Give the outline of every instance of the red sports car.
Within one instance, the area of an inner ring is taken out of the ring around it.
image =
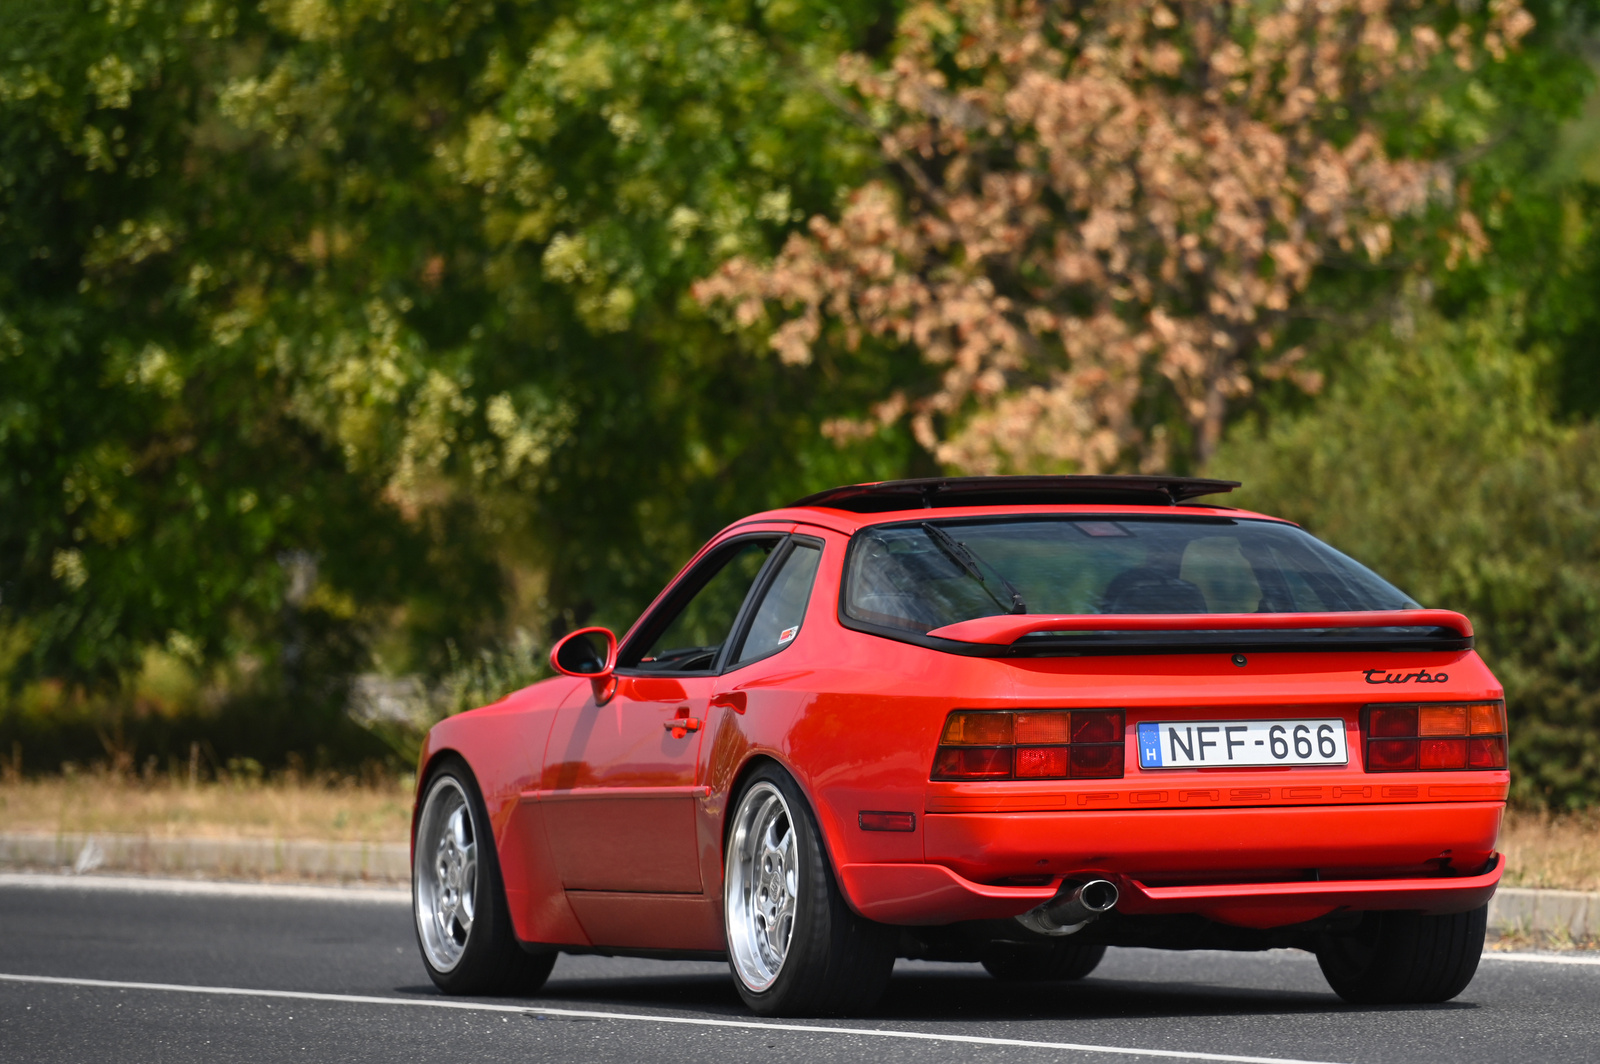
[[[1438,1002],[1459,994],[1474,976],[1503,859],[1494,849],[1509,781],[1503,689],[1473,649],[1472,624],[1457,613],[1422,608],[1380,577],[1286,521],[1197,500],[1229,491],[1234,482],[1166,477],[1059,476],[911,480],[836,488],[730,525],[705,546],[620,640],[600,627],[569,633],[551,652],[557,676],[435,726],[422,752],[413,828],[414,908],[421,953],[433,982],[449,993],[532,992],[561,952],[725,959],[748,1006],[769,1016],[861,1012],[874,1006],[898,956],[979,962],[1000,979],[1082,978],[1110,946],[1313,950],[1333,990],[1351,1002]]]

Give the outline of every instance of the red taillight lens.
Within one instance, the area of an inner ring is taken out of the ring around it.
[[[1066,746],[1052,746],[1050,747],[1018,747],[1015,757],[1016,777],[1021,778],[1067,778],[1069,761],[1068,752],[1070,748]]]
[[[950,714],[942,731],[933,769],[933,779],[950,780],[1121,778],[1124,770],[1124,716],[1121,710],[1038,710],[1011,712],[961,710]]]
[[[1123,774],[1124,748],[1122,744],[1091,745],[1072,745],[1071,750],[1072,776],[1076,778],[1120,778]]]
[[[1401,707],[1373,707],[1369,712],[1369,735],[1374,738],[1412,737],[1418,734],[1417,708],[1413,706]]]
[[[1506,767],[1506,739],[1502,735],[1488,738],[1474,738],[1469,741],[1468,747],[1467,766],[1472,769],[1502,769]]]
[[[1413,770],[1418,767],[1418,745],[1416,740],[1375,739],[1368,742],[1367,771],[1388,771]]]
[[[1071,739],[1072,743],[1120,743],[1123,739],[1123,714],[1116,711],[1073,711],[1072,716],[1072,726]]]
[[[858,813],[858,823],[860,828],[865,831],[910,832],[915,830],[915,814],[911,812],[879,811],[864,811]]]
[[[1465,768],[1467,764],[1467,738],[1429,738],[1420,740],[1420,752],[1419,767],[1423,770],[1444,770]]]
[[[1506,767],[1505,707],[1502,701],[1480,703],[1428,704],[1400,706],[1368,706],[1365,713],[1366,747],[1366,768],[1367,772],[1485,770]]]
[[[936,756],[934,771],[935,778],[950,779],[1000,779],[1010,778],[1012,773],[1012,748],[946,747],[939,750]]]

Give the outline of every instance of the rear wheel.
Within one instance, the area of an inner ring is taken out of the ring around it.
[[[1445,1002],[1459,995],[1473,979],[1485,944],[1487,905],[1465,913],[1437,916],[1392,912],[1368,914],[1354,933],[1326,937],[1317,949],[1318,962],[1331,988],[1346,1001],[1363,1004],[1416,1004]]]
[[[492,995],[534,993],[545,982],[554,964],[556,953],[530,954],[522,949],[513,931],[486,809],[470,772],[461,760],[449,757],[434,772],[425,788],[414,843],[413,868],[413,913],[419,945],[430,978],[440,990],[452,994]]]
[[[1084,978],[1097,967],[1105,953],[1105,945],[1073,943],[1069,940],[1037,944],[996,944],[983,954],[982,964],[991,975],[1003,981],[1070,981]]]
[[[837,885],[812,816],[796,783],[777,765],[758,769],[740,794],[730,826],[725,857],[724,902],[730,966],[741,998],[758,1014],[772,1016],[861,1014],[871,1010],[886,989],[895,959],[896,936],[890,927],[861,918],[848,907]]]

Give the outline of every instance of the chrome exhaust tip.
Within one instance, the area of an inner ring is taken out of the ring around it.
[[[1056,897],[1017,917],[1016,920],[1031,931],[1050,936],[1070,935],[1080,930],[1103,914],[1114,909],[1119,899],[1119,890],[1113,882],[1103,879],[1093,879],[1084,882],[1064,883]]]

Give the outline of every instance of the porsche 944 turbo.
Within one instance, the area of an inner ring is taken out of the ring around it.
[[[1077,979],[1092,971],[1108,946],[1312,950],[1337,994],[1357,1002],[1438,1002],[1458,995],[1474,976],[1503,859],[1494,849],[1509,782],[1503,690],[1476,652],[1467,617],[1422,607],[1370,570],[1287,521],[1211,503],[1234,482],[1144,475],[918,479],[836,488],[734,523],[712,538],[620,639],[602,627],[571,632],[551,650],[556,676],[434,726],[422,751],[412,840],[415,925],[428,975],[446,993],[534,992],[561,951],[727,960],[741,997],[761,1015],[866,1012],[884,991],[897,956],[979,962],[999,979]]]

